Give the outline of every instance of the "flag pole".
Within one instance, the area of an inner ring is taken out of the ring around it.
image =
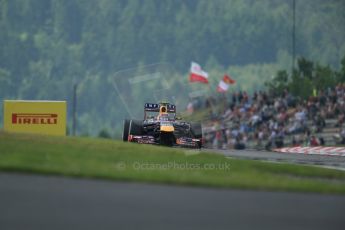
[[[213,98],[212,94],[213,94],[210,83],[208,83],[209,98],[209,100],[211,108],[212,114],[214,113],[216,109],[214,104],[213,101],[214,100],[210,100]]]

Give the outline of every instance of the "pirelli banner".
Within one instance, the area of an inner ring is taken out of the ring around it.
[[[4,100],[4,130],[10,132],[30,133],[34,133],[63,136],[66,135],[66,109],[67,111],[66,101],[36,101],[14,100]]]

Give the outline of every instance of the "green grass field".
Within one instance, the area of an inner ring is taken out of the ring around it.
[[[290,191],[345,194],[345,172],[341,171],[309,166],[270,163],[246,160],[230,159],[211,153],[201,153],[191,150],[125,143],[119,141],[87,138],[63,137],[52,137],[36,135],[10,134],[0,131],[0,171],[4,171],[46,174],[90,178],[96,178],[121,181],[131,181],[196,186],[230,188],[262,190],[269,190]]]

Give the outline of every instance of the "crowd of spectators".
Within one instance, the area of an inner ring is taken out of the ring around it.
[[[235,92],[229,97],[224,96],[217,98],[207,98],[204,105],[210,112],[208,119],[204,123],[204,134],[206,145],[216,148],[230,148],[241,149],[246,148],[249,142],[254,143],[256,148],[264,148],[269,149],[275,147],[283,147],[287,136],[289,136],[290,144],[294,146],[301,146],[305,145],[310,146],[325,145],[325,140],[321,137],[316,135],[323,130],[326,125],[326,120],[331,119],[336,120],[334,126],[339,128],[340,140],[345,142],[345,129],[342,129],[345,117],[345,84],[340,84],[335,87],[320,91],[315,93],[306,100],[302,100],[294,96],[287,90],[280,94],[262,91],[254,92],[252,96],[240,91]],[[193,102],[189,106],[189,111],[191,112],[200,106],[200,101],[193,107]]]

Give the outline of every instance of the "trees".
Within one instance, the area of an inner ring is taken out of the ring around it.
[[[342,66],[340,71],[338,72],[331,69],[330,66],[324,66],[318,63],[314,63],[304,58],[298,58],[298,68],[293,71],[292,75],[288,75],[287,71],[283,70],[279,71],[274,79],[265,83],[265,84],[270,91],[278,93],[282,93],[287,88],[291,93],[304,99],[305,99],[312,95],[314,90],[318,91],[326,89],[329,87],[335,87],[339,83],[345,83],[344,73],[345,65],[345,55],[342,61]]]
[[[90,106],[101,114],[95,119],[108,120],[106,109],[116,111],[117,98],[109,99],[115,97],[109,84],[109,79],[117,71],[142,64],[146,65],[163,61],[170,63],[176,71],[172,76],[185,75],[188,71],[190,61],[196,61],[207,68],[208,72],[218,72],[235,68],[235,73],[240,66],[249,65],[248,75],[237,81],[247,90],[252,87],[262,87],[258,84],[264,81],[257,76],[251,66],[256,65],[266,69],[265,65],[272,65],[284,53],[282,61],[285,65],[290,52],[291,14],[291,3],[283,0],[264,0],[260,1],[246,0],[191,0],[187,1],[181,0],[149,0],[145,1],[109,0],[90,1],[80,0],[0,0],[0,99],[10,98],[27,99],[71,99],[71,86],[76,82],[88,82],[87,87],[81,92],[84,98],[91,98],[81,103],[80,113],[90,113]],[[344,4],[340,1],[304,0],[297,4],[297,54],[320,63],[308,67],[308,62],[301,62],[301,77],[298,72],[294,77],[303,83],[306,89],[296,89],[301,85],[291,86],[294,91],[309,93],[308,85],[319,87],[334,84],[334,73],[337,81],[344,81],[345,77],[344,63],[341,72],[333,73],[332,68],[339,67],[339,58],[345,53],[344,30],[345,19],[344,14]],[[272,88],[286,87],[284,73],[280,73],[273,83]],[[100,100],[105,105],[98,106]],[[148,92],[136,92],[141,95]],[[89,106],[87,102],[96,103]]]

